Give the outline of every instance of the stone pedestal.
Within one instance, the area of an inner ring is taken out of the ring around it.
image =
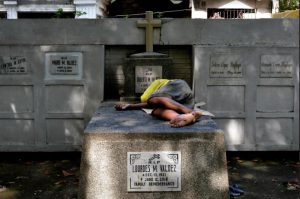
[[[181,128],[171,128],[167,122],[155,119],[142,111],[114,111],[113,104],[109,104],[98,109],[86,129],[84,135],[84,142],[82,152],[81,170],[79,198],[84,199],[96,199],[100,198],[119,199],[138,199],[142,198],[146,199],[163,198],[181,199],[200,198],[228,198],[228,177],[226,165],[226,158],[223,132],[217,128],[215,122],[208,117],[202,117],[200,121],[192,125]],[[181,188],[167,191],[150,191],[146,192],[136,191],[128,191],[128,156],[129,152],[153,152],[160,154],[169,151],[178,151],[181,155],[180,165],[175,169],[180,168],[181,173],[178,177]]]
[[[125,60],[126,64],[123,69],[125,77],[125,81],[124,94],[120,100],[123,101],[140,101],[139,96],[145,91],[137,84],[141,83],[145,84],[140,86],[147,87],[153,80],[157,79],[166,78],[170,78],[168,74],[168,70],[171,70],[172,63],[172,59],[165,54],[153,52],[145,52],[131,55]],[[161,71],[161,74],[151,74],[137,75],[137,71],[142,68],[145,68],[146,71],[148,68],[152,70],[151,72]]]

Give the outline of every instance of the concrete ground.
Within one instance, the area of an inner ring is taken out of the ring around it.
[[[80,161],[80,153],[72,152],[74,153],[0,153],[0,199],[76,199],[78,188]],[[229,179],[229,185],[238,184],[245,192],[244,194],[235,198],[246,199],[300,199],[300,192],[299,183],[300,171],[299,152],[227,152]]]

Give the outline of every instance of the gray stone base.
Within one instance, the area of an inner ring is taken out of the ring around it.
[[[171,128],[166,122],[155,119],[141,111],[128,111],[120,112],[114,111],[112,107],[103,107],[98,110],[86,129],[84,136],[84,141],[82,153],[80,185],[79,198],[96,199],[100,198],[115,199],[126,198],[130,199],[151,198],[192,198],[228,198],[228,177],[226,165],[226,157],[223,132],[216,128],[215,124],[210,118],[204,118],[193,125],[178,129]],[[127,192],[127,152],[149,152],[152,151],[181,151],[181,191],[177,192]]]

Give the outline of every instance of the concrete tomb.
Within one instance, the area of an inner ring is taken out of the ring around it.
[[[84,142],[82,152],[80,185],[79,198],[93,199],[102,198],[118,199],[121,198],[135,199],[146,198],[215,198],[228,198],[228,177],[226,165],[226,151],[224,141],[224,134],[221,130],[217,128],[216,123],[208,117],[201,117],[200,121],[192,125],[181,128],[171,128],[167,122],[156,119],[141,110],[127,111],[115,111],[112,103],[106,102],[99,107],[84,132]]]

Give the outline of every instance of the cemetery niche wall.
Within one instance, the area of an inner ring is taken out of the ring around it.
[[[1,128],[0,135],[0,151],[69,151],[80,150],[81,146],[81,135],[85,125],[88,121],[88,115],[92,114],[93,110],[101,99],[101,88],[96,88],[91,84],[90,79],[101,82],[101,67],[102,60],[96,55],[104,52],[103,46],[97,46],[79,45],[71,46],[43,45],[37,46],[26,45],[22,46],[0,46],[1,51],[0,60],[0,80],[1,84],[0,89],[1,96],[0,115],[0,124]],[[93,57],[93,59],[86,59],[89,57]],[[97,65],[99,67],[91,67]]]
[[[98,105],[105,100],[119,100],[124,86],[124,72],[121,67],[128,55],[143,51],[145,40],[144,30],[136,27],[137,19],[77,20],[68,19],[54,20],[22,20],[0,20],[0,94],[1,98],[0,109],[0,151],[60,151],[81,150],[81,136],[86,125]],[[154,51],[166,54],[173,59],[173,66],[171,70],[171,77],[185,79],[194,90],[196,101],[206,101],[206,108],[216,115],[215,120],[225,133],[227,150],[299,150],[299,20],[280,20],[212,20],[162,19],[161,28],[153,30]]]
[[[287,150],[300,147],[297,145],[298,135],[298,116],[297,112],[298,108],[298,70],[294,66],[299,64],[297,56],[291,48],[280,48],[272,47],[268,48],[238,47],[233,48],[223,47],[217,48],[203,47],[196,47],[195,50],[203,58],[201,65],[195,65],[196,70],[202,71],[198,79],[196,79],[197,84],[206,84],[206,86],[196,91],[196,98],[206,99],[207,103],[207,108],[218,115],[215,119],[218,124],[226,133],[225,137],[228,150],[262,150]],[[209,66],[204,68],[202,64]]]

